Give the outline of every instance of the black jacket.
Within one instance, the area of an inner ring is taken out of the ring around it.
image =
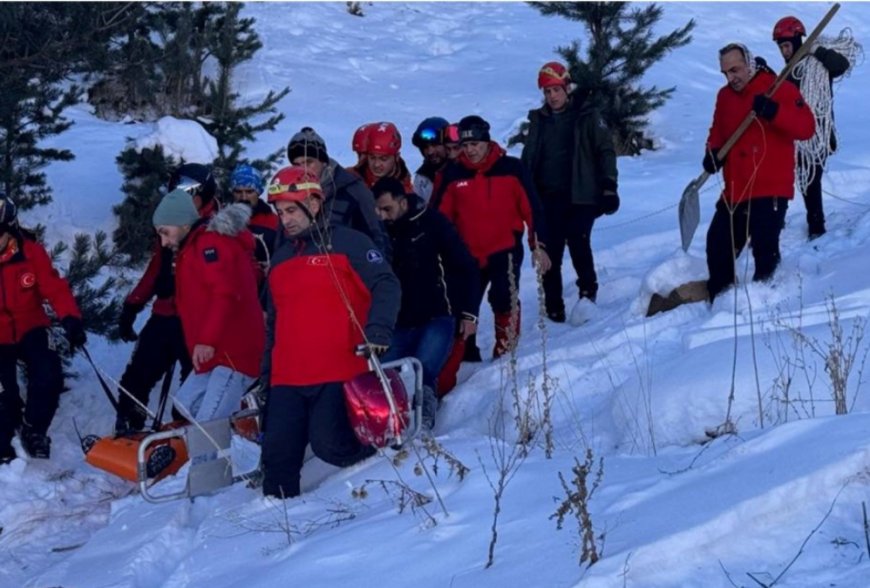
[[[368,236],[387,258],[391,257],[389,241],[383,226],[377,214],[373,195],[362,179],[342,167],[331,159],[321,174],[320,182],[324,192],[324,207],[328,214],[329,224],[348,227],[361,232]]]
[[[480,281],[477,264],[452,224],[439,212],[426,206],[422,199],[413,194],[408,196],[409,210],[401,219],[387,225],[393,252],[393,269],[402,286],[402,301],[396,326],[407,328],[423,326],[433,318],[445,316],[475,318],[480,286]],[[451,301],[457,307],[451,308]]]
[[[574,126],[574,149],[571,169],[565,172],[571,174],[571,200],[573,204],[599,205],[601,196],[604,190],[617,191],[617,175],[616,154],[611,133],[597,111],[590,105],[588,100],[581,101],[573,96],[568,108],[577,109]],[[552,116],[549,107],[545,106],[528,112],[530,124],[521,159],[531,172],[537,186],[541,181],[536,176],[540,170],[541,132],[542,117]]]
[[[847,72],[850,65],[848,59],[834,50],[819,46],[815,50],[812,54],[804,57],[801,61],[813,58],[817,59],[828,72],[829,82],[829,86],[833,96],[833,80],[841,76]],[[831,153],[837,150],[836,133],[832,127],[829,141]],[[792,70],[787,79],[801,89],[799,80],[794,77],[794,70]],[[833,110],[831,114],[833,118]]]

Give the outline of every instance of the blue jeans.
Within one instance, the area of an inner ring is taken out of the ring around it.
[[[419,327],[403,328],[399,327],[395,328],[390,347],[382,359],[383,363],[409,356],[417,358],[421,362],[423,369],[423,384],[435,391],[437,377],[446,362],[452,348],[455,335],[455,318],[448,316],[434,318],[424,325]]]

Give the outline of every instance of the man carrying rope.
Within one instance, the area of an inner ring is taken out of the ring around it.
[[[823,206],[821,181],[827,157],[835,152],[837,145],[836,132],[834,126],[832,85],[834,79],[843,75],[849,70],[857,54],[857,45],[850,37],[842,35],[831,43],[835,48],[828,48],[819,44],[806,55],[794,68],[787,79],[797,86],[814,114],[816,121],[816,131],[810,139],[798,142],[797,178],[805,203],[809,240],[816,239],[826,232]],[[794,16],[788,16],[779,20],[774,27],[772,37],[787,63],[802,44],[806,31],[802,22]],[[850,57],[844,56],[838,49]]]
[[[755,268],[754,281],[765,280],[772,276],[780,260],[779,239],[785,211],[794,191],[795,141],[809,139],[815,131],[814,117],[797,88],[790,84],[782,84],[770,98],[766,94],[777,77],[765,68],[760,68],[745,45],[734,43],[719,50],[720,68],[728,83],[718,91],[703,167],[712,174],[723,168],[724,188],[707,234],[708,295],[711,301],[735,280],[735,261],[747,242],[751,238]],[[718,152],[752,110],[757,117],[728,153],[725,162],[718,159]]]
[[[264,495],[283,499],[300,495],[300,477],[305,450],[309,442],[315,455],[330,464],[346,467],[374,454],[374,448],[359,443],[351,427],[344,400],[343,383],[368,370],[365,355],[382,355],[389,347],[401,300],[400,284],[381,250],[365,234],[328,221],[324,213],[324,194],[317,177],[302,167],[288,167],[277,172],[268,188],[269,199],[278,213],[285,239],[274,254],[267,284],[266,347],[259,380],[267,387],[262,452]]]

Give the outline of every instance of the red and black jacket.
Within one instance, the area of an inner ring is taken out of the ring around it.
[[[51,322],[43,306],[46,300],[59,318],[70,316],[81,318],[81,314],[67,281],[59,275],[44,247],[32,238],[19,232],[12,236],[4,251],[0,253],[0,346],[18,343],[31,329],[49,326]]]
[[[815,130],[815,118],[795,85],[782,83],[772,97],[779,107],[775,116],[771,121],[756,118],[726,156],[723,171],[725,185],[722,197],[727,203],[734,204],[761,197],[779,197],[792,198],[794,193],[795,153],[795,141],[812,138]],[[715,150],[723,146],[746,117],[752,109],[754,97],[767,92],[773,84],[776,76],[768,71],[759,71],[739,93],[728,86],[721,88],[717,96],[713,120],[707,141],[707,148]]]
[[[532,249],[545,241],[544,212],[536,191],[530,179],[529,172],[519,159],[506,155],[505,151],[495,142],[490,142],[490,149],[482,161],[475,164],[469,161],[464,152],[445,169],[443,178],[433,195],[431,205],[437,207],[454,225],[481,267],[485,266],[490,255],[513,248],[518,236],[524,232],[524,225],[529,227],[529,244]]]
[[[139,313],[155,295],[156,299],[152,307],[152,313],[163,316],[173,316],[177,314],[174,300],[175,284],[173,265],[174,254],[170,249],[162,247],[158,238],[153,248],[153,252],[145,271],[137,284],[125,299],[124,304],[131,306]],[[199,210],[201,218],[209,218],[215,214],[219,207],[217,201],[213,200]]]
[[[297,237],[287,238],[275,253],[267,282],[266,348],[260,378],[271,386],[299,386],[346,381],[368,370],[366,361],[355,354],[355,348],[366,339],[374,344],[389,345],[401,300],[400,284],[380,249],[363,233],[341,226],[326,227],[321,224]],[[329,244],[328,249],[322,241],[321,234]]]
[[[198,369],[197,373],[207,372],[218,366],[224,366],[252,377],[258,376],[264,347],[265,331],[257,286],[258,267],[254,257],[254,237],[246,228],[251,208],[242,204],[236,204],[224,208],[211,219],[199,219],[182,243],[176,258],[175,300],[189,354],[198,343],[216,348],[213,359]]]

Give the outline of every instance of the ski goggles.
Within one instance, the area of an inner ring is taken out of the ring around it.
[[[186,177],[182,176],[179,180],[177,184],[174,189],[179,189],[187,193],[192,196],[195,196],[199,191],[202,186],[202,182]]]
[[[424,128],[416,133],[413,138],[412,142],[416,147],[421,148],[430,145],[437,144],[441,144],[442,140],[440,131],[438,129],[430,128]]]

